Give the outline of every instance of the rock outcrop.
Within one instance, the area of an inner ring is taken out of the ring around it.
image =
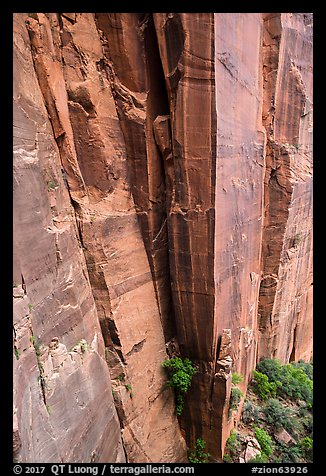
[[[227,436],[237,422],[239,411],[230,412],[231,376],[235,370],[245,378],[239,385],[244,394],[257,359],[274,356],[285,362],[312,357],[312,52],[312,14],[211,13],[42,13],[14,15],[14,453],[17,462],[186,462],[186,444],[191,448],[199,437],[204,439],[213,462],[221,461]],[[169,356],[189,357],[198,369],[186,398],[183,416],[177,421],[173,391],[165,386],[166,378],[161,363]]]

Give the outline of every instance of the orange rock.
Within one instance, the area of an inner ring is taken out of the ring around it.
[[[21,445],[15,444],[18,459],[24,462],[73,461],[123,461],[138,462],[186,462],[186,444],[192,448],[197,438],[204,438],[213,462],[222,460],[225,442],[241,411],[229,413],[232,370],[244,375],[239,387],[244,394],[257,358],[276,357],[284,361],[312,358],[312,163],[311,144],[312,118],[312,15],[303,13],[262,14],[258,13],[39,13],[15,14],[14,121],[14,346],[14,396]],[[166,377],[161,366],[168,353],[191,358],[197,368],[178,427],[173,391],[165,388]]]

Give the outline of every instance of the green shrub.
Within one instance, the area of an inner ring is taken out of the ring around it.
[[[312,407],[313,397],[313,380],[307,375],[312,375],[312,364],[307,364],[300,362],[283,365],[276,359],[266,359],[258,363],[257,370],[268,377],[269,381],[275,384],[277,389],[277,394],[284,397],[289,397],[295,400],[303,400]]]
[[[188,390],[191,384],[192,378],[196,370],[192,363],[189,359],[182,359],[178,357],[175,357],[171,359],[166,359],[162,364],[163,368],[167,370],[170,378],[167,383],[167,386],[175,389],[177,403],[176,408],[176,412],[179,417],[183,413],[184,400],[184,396]]]
[[[272,440],[270,436],[264,429],[257,427],[255,430],[255,436],[261,448],[263,453],[268,457],[270,457],[273,451],[273,449]]]
[[[177,416],[181,416],[182,412],[183,414],[184,402],[184,396],[181,394],[177,394],[176,397],[176,412]]]
[[[307,377],[307,375],[304,370],[300,367],[296,367],[290,364],[284,366],[286,380],[281,387],[284,393],[295,400],[299,400],[301,399],[308,403],[311,407],[313,400],[313,381]]]
[[[233,449],[237,440],[237,432],[233,429],[232,428],[230,435],[227,440],[226,445],[227,449]]]
[[[286,430],[294,436],[299,431],[301,426],[298,418],[296,414],[292,409],[285,406],[281,404],[279,400],[275,399],[270,399],[266,404],[263,410],[267,421],[270,425],[276,429],[284,428]]]
[[[241,374],[234,372],[232,374],[232,383],[236,385],[242,382],[243,382],[243,376]]]
[[[296,463],[301,462],[302,458],[302,454],[301,449],[299,446],[300,445],[296,445],[292,447],[288,447],[284,446],[282,448],[281,454],[281,458],[283,463]]]
[[[124,385],[127,391],[132,392],[132,388],[131,384],[128,383],[124,384]]]
[[[231,463],[233,462],[231,457],[227,454],[224,454],[223,458],[223,462],[226,463]]]
[[[52,179],[47,182],[47,185],[48,191],[56,189],[58,187],[58,183],[56,179],[54,178]]]
[[[229,405],[229,409],[230,411],[235,410],[237,409],[240,403],[241,399],[243,395],[242,391],[238,388],[234,386],[231,389],[230,401]]]
[[[198,438],[196,441],[195,445],[195,449],[189,454],[188,459],[190,463],[207,463],[210,456],[210,454],[205,452],[206,443],[205,442],[202,438]]]
[[[313,429],[313,416],[311,413],[307,413],[305,416],[301,417],[300,422],[301,420],[302,424],[307,432],[308,432],[308,434],[312,435]]]
[[[269,458],[268,457],[265,453],[262,452],[255,457],[248,460],[248,463],[267,463],[269,462]]]
[[[301,368],[304,372],[308,378],[308,379],[313,380],[313,364],[310,362],[308,363],[301,360],[297,361],[299,362],[293,362],[290,364],[296,368]]]
[[[300,447],[302,453],[305,457],[307,459],[312,460],[313,452],[313,439],[309,437],[304,437],[300,442],[298,446]]]
[[[236,456],[241,449],[241,444],[239,436],[237,432],[233,429],[232,430],[228,439],[227,440],[225,448],[229,453],[231,457]]]
[[[269,379],[267,375],[258,371],[254,371],[253,373],[254,383],[253,389],[256,394],[263,400],[267,400],[267,399],[272,397],[276,397],[277,385],[273,382],[269,382]]]
[[[14,347],[14,351],[16,359],[19,360],[20,356],[20,352],[18,348],[15,346]]]
[[[260,407],[259,406],[255,406],[250,400],[245,400],[243,408],[242,417],[242,419],[245,424],[249,424],[251,423],[259,420]]]

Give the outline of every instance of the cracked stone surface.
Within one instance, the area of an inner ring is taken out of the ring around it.
[[[244,394],[257,360],[268,356],[286,362],[302,358],[308,362],[312,355],[312,17],[309,13],[18,13],[14,15],[14,186],[13,339],[14,357],[14,458],[25,462],[186,462],[186,449],[203,437],[213,462],[222,461],[225,442],[242,409],[229,415],[232,370],[245,377],[238,386]],[[177,421],[173,391],[165,387],[167,377],[160,365],[168,356],[190,357],[198,369],[185,401],[184,415]]]

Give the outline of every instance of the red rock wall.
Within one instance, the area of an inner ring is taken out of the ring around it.
[[[15,457],[17,461],[28,462],[110,461],[123,462],[125,458],[121,439],[119,422],[112,396],[110,375],[104,357],[104,345],[86,265],[75,220],[75,214],[62,173],[63,169],[58,148],[34,68],[29,38],[24,16],[16,14],[14,18],[14,167],[13,200],[14,210],[14,260],[13,264],[14,338],[15,353],[14,362],[14,419]],[[59,337],[61,351],[59,357],[48,347],[53,337]],[[82,353],[80,342],[83,338],[86,343]]]
[[[213,461],[221,461],[225,442],[239,415],[229,411],[232,370],[244,375],[243,392],[259,357],[276,357],[284,361],[312,358],[312,251],[311,212],[312,161],[311,154],[312,106],[311,14],[116,13],[15,14],[14,177],[14,324],[15,368],[14,416],[16,458],[20,461],[119,461],[142,462],[185,462],[185,440],[190,447],[198,437],[204,438]],[[165,387],[166,378],[161,367],[173,339],[182,356],[190,356],[197,368],[178,427],[173,392]],[[76,432],[79,424],[84,438]]]
[[[262,110],[261,49],[262,21],[261,14],[215,14],[215,69],[217,128],[217,149],[215,211],[214,271],[215,275],[215,312],[219,337],[226,327],[231,330],[231,341],[230,356],[233,362],[232,370],[243,375],[244,381],[240,386],[244,392],[255,364],[257,345],[257,315],[261,260],[262,218],[263,202],[263,182],[265,170],[265,134],[262,124]],[[221,420],[221,452],[233,424],[233,418],[229,416]]]
[[[265,211],[262,249],[263,253],[263,274],[260,288],[259,303],[259,358],[278,358],[283,362],[302,359],[309,361],[312,355],[312,158],[312,14],[264,14],[263,54],[264,72],[264,99],[263,118],[267,133],[266,171],[265,178]]]
[[[21,314],[15,312],[16,336],[15,346],[21,352],[16,364],[21,373],[27,355],[34,358],[34,370],[25,374],[37,397],[32,402],[39,419],[44,419],[28,428],[30,391],[22,402],[20,394],[21,383],[17,379],[16,400],[18,429],[22,445],[17,458],[26,461],[124,461],[122,442],[129,462],[181,462],[185,460],[185,444],[178,429],[172,389],[165,389],[166,377],[160,363],[167,357],[163,332],[150,269],[127,176],[125,144],[112,93],[99,34],[92,14],[67,15],[37,14],[33,19],[17,14],[15,18],[17,25],[16,39],[19,56],[15,77],[17,86],[15,123],[21,136],[21,129],[31,129],[28,147],[18,139],[15,154],[15,264],[14,279],[20,284],[23,276],[27,291],[23,301],[17,300]],[[69,353],[60,374],[52,375],[47,356],[49,343],[56,335],[65,347],[64,354],[83,338],[91,346],[82,357],[82,371]],[[41,351],[44,355],[44,378],[48,389],[48,379],[57,383],[50,397],[41,398],[42,385],[36,381],[37,363],[33,347],[26,336],[22,347],[18,328],[23,327],[28,335],[30,319],[34,334],[42,342]],[[34,439],[41,441],[33,454],[30,450]],[[27,302],[33,302],[31,317],[26,310]],[[34,116],[39,117],[39,132],[35,124]],[[68,437],[61,436],[68,427]],[[27,192],[31,198],[26,207]],[[76,400],[68,397],[76,392]]]

